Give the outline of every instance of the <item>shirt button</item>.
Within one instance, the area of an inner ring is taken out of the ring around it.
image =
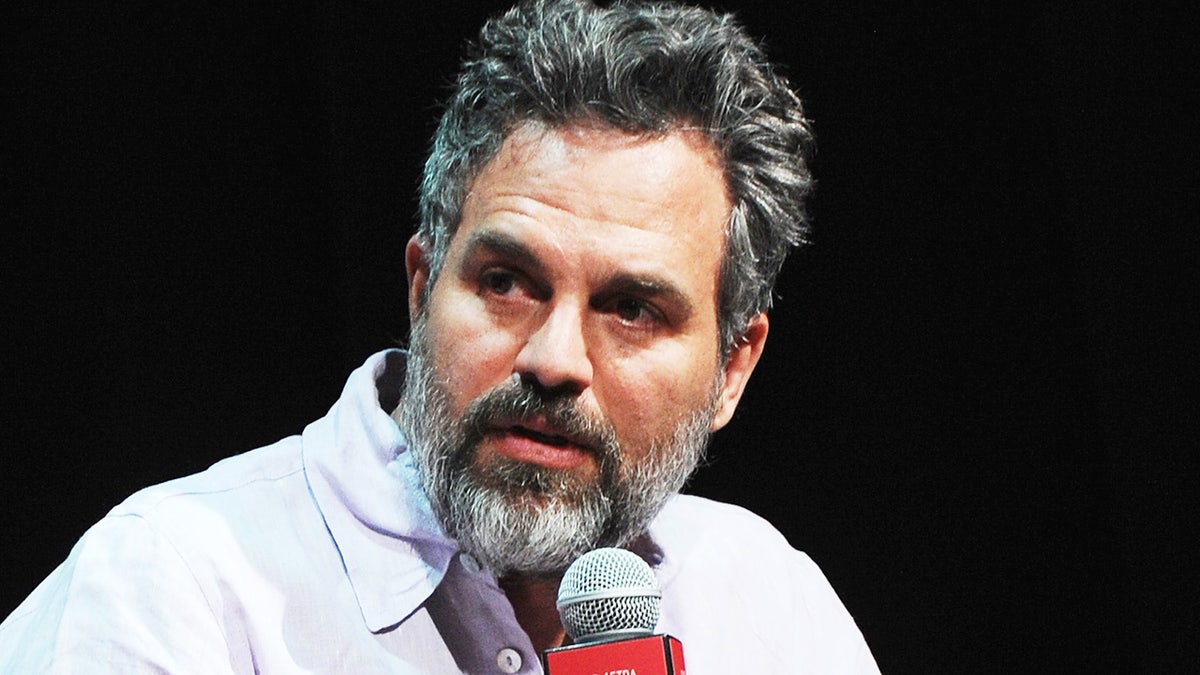
[[[469,554],[463,553],[461,556],[461,562],[464,568],[471,574],[478,574],[481,570],[481,566],[475,558]]]
[[[522,665],[522,658],[519,652],[512,648],[503,648],[497,653],[496,662],[500,671],[507,674],[513,674],[518,672]]]

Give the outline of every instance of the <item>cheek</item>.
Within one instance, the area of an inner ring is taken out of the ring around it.
[[[472,310],[467,303],[435,302],[436,295],[430,302],[427,325],[428,335],[433,354],[433,367],[456,409],[460,412],[472,400],[500,383],[511,374],[517,348],[512,336],[484,320],[482,312]]]
[[[597,382],[597,393],[606,414],[615,427],[621,440],[629,447],[644,451],[650,442],[672,433],[680,422],[708,403],[716,370],[716,360],[702,358],[695,354],[672,353],[628,361],[606,363],[603,380]]]

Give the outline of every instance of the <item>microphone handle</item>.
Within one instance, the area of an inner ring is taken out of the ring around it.
[[[546,675],[594,675],[598,674],[617,675],[686,675],[682,645],[678,639],[668,635],[651,635],[642,637],[611,641],[579,644],[547,650],[541,658]]]

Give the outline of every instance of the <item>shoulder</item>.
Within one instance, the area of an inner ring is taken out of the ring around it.
[[[62,590],[71,590],[80,577],[101,578],[112,584],[118,579],[132,579],[144,584],[150,578],[167,579],[189,574],[205,559],[219,559],[221,551],[244,549],[235,542],[254,539],[253,533],[245,531],[269,522],[271,527],[279,527],[281,513],[296,510],[298,501],[309,499],[304,483],[298,440],[294,437],[220,461],[204,471],[144,488],[125,499],[87,530],[73,548],[68,558],[42,586],[52,587],[56,578],[69,582]]]
[[[219,579],[233,568],[247,566],[270,554],[269,546],[289,530],[289,523],[312,509],[301,464],[298,440],[288,439],[222,460],[204,471],[139,490],[114,507],[82,535],[67,558],[44,585],[53,587],[55,579],[63,582],[61,597],[74,597],[83,581],[102,589],[130,585],[130,595],[146,599],[167,596],[137,590],[162,583],[177,592],[188,586],[214,598],[220,591]]]
[[[650,528],[651,537],[661,550],[663,558],[659,578],[665,583],[689,584],[701,579],[701,583],[720,580],[723,587],[750,595],[758,594],[777,595],[784,592],[814,600],[831,598],[841,608],[821,570],[809,556],[793,547],[779,530],[762,517],[740,506],[688,495],[678,495],[668,502]]]
[[[65,561],[40,584],[0,627],[0,653],[8,652],[9,665],[20,663],[31,672],[89,662],[109,664],[109,672],[139,672],[149,664],[162,665],[161,671],[221,672],[219,668],[197,667],[214,659],[229,659],[230,637],[220,629],[233,613],[239,596],[251,597],[245,587],[270,583],[264,561],[296,539],[294,522],[310,500],[304,482],[298,440],[289,439],[224,460],[202,472],[146,488],[121,502],[82,536]]]
[[[207,596],[228,592],[229,577],[241,578],[251,567],[268,574],[281,552],[327,536],[306,481],[298,437],[290,437],[274,444],[222,460],[203,472],[142,489],[111,510],[80,542],[80,564],[96,563],[88,554],[101,554],[106,561],[114,550],[135,550],[135,540],[152,547],[161,555],[175,556],[184,561]]]
[[[210,664],[226,652],[226,643],[218,631],[214,607],[176,544],[138,515],[108,515],[89,529],[72,550],[68,558],[34,590],[0,627],[0,670],[7,672],[44,672],[54,669],[79,669],[91,672],[142,672],[148,664],[157,663],[163,673],[186,669],[185,664]]]
[[[795,549],[775,527],[754,513],[740,507],[691,496],[677,496],[666,505],[650,529],[651,537],[661,550],[662,559],[656,571],[663,591],[663,619],[660,627],[685,641],[690,671],[705,672],[708,665],[723,663],[726,653],[755,654],[755,672],[829,672],[850,673],[875,672],[874,664],[860,631],[820,569],[808,555]],[[727,663],[711,672],[731,672],[741,669],[737,663]],[[795,670],[797,663],[815,664],[812,669]]]
[[[765,519],[742,507],[689,495],[676,495],[668,501],[651,525],[650,534],[668,559],[681,563],[698,555],[715,556],[732,565],[746,559],[772,558],[796,553],[783,535]]]
[[[147,487],[133,494],[109,512],[109,516],[134,515],[153,518],[162,511],[190,502],[219,502],[226,499],[235,500],[240,496],[251,496],[257,491],[270,489],[270,485],[293,479],[303,473],[299,437],[293,436],[264,447],[223,459],[201,472]]]

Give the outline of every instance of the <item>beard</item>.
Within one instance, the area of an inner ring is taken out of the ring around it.
[[[459,417],[452,412],[448,396],[435,373],[423,316],[414,321],[404,395],[393,415],[407,435],[423,488],[443,529],[482,564],[498,575],[513,573],[552,575],[560,573],[579,556],[597,547],[624,546],[643,533],[668,498],[681,489],[705,455],[718,400],[720,376],[716,374],[706,402],[644,448],[625,448],[608,420],[582,410],[574,396],[554,394],[515,375],[472,401]],[[478,449],[486,431],[498,422],[516,423],[536,417],[593,454],[597,470],[591,477],[497,456],[480,458]]]

